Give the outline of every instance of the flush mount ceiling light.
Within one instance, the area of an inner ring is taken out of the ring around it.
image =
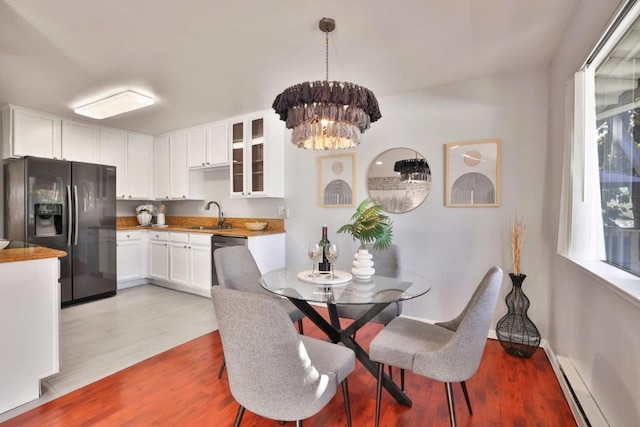
[[[400,180],[403,182],[410,182],[427,181],[430,170],[425,159],[421,159],[416,157],[417,158],[396,161],[394,165],[394,171],[400,173]]]
[[[361,134],[374,122],[381,118],[377,100],[374,94],[368,89],[353,83],[333,81],[329,81],[328,38],[329,33],[335,29],[335,21],[330,18],[322,18],[319,23],[319,29],[325,33],[325,49],[326,77],[324,81],[306,82],[289,87],[276,97],[272,106],[281,119],[286,122],[286,127],[292,130],[292,143],[303,149],[324,150],[351,148],[356,147],[361,142]]]
[[[74,109],[74,113],[96,119],[103,119],[145,107],[154,104],[154,100],[152,98],[130,90],[127,90],[120,93],[98,100]]]

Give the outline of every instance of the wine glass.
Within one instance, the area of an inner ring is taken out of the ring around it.
[[[313,279],[316,275],[316,267],[317,263],[321,261],[322,255],[322,249],[318,243],[309,243],[308,246],[308,252],[307,252],[309,259],[313,262],[312,267],[312,271],[311,276]]]
[[[326,252],[326,257],[330,264],[331,278],[335,280],[335,263],[337,260],[339,253],[338,245],[334,243],[331,243],[327,249]]]

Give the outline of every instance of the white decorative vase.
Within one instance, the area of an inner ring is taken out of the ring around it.
[[[147,226],[151,224],[152,215],[148,212],[144,211],[140,213],[137,216],[138,221],[141,226]]]
[[[372,260],[372,256],[367,249],[359,249],[357,253],[354,256],[353,267],[351,271],[355,279],[363,282],[370,281],[372,276],[375,274],[375,270],[373,267],[374,263]]]

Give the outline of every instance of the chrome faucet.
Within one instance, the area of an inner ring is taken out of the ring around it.
[[[215,201],[212,201],[208,202],[205,208],[206,210],[210,210],[211,205],[213,204],[217,206],[218,210],[218,218],[217,227],[221,227],[223,226],[224,218],[223,212],[222,212],[220,204]]]

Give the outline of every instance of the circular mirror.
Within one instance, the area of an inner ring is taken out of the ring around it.
[[[394,148],[383,152],[373,161],[369,167],[367,175],[367,188],[370,199],[388,213],[401,213],[411,211],[423,203],[431,190],[431,171],[426,159],[417,151],[407,148]]]

